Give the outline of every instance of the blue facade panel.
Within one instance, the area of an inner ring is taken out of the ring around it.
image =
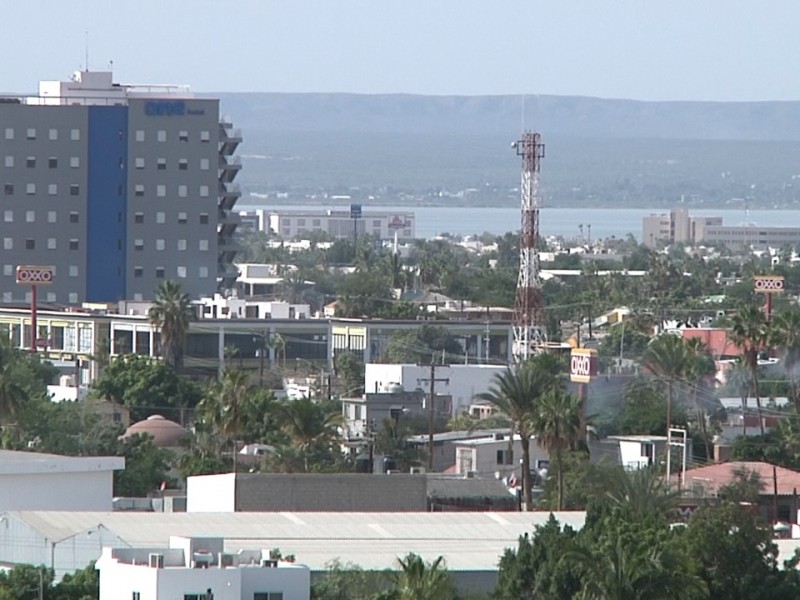
[[[124,106],[90,106],[89,111],[88,134],[88,159],[86,265],[86,300],[92,302],[108,302],[126,298],[127,166],[128,107]]]

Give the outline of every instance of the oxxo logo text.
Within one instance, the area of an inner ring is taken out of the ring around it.
[[[16,282],[22,284],[50,284],[53,280],[53,271],[52,267],[46,266],[18,266],[16,272]]]
[[[184,101],[170,101],[163,100],[159,101],[147,101],[144,108],[146,116],[182,116],[186,114],[186,105]]]
[[[784,289],[784,279],[780,276],[762,276],[754,278],[754,290],[758,292],[782,292]]]
[[[588,382],[592,376],[596,375],[597,369],[597,359],[596,352],[588,350],[575,349],[571,354],[570,359],[570,380],[578,382]]]

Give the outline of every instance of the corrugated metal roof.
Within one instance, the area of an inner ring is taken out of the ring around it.
[[[283,552],[295,554],[298,561],[320,571],[335,560],[371,569],[393,568],[398,557],[414,551],[429,560],[442,555],[452,570],[493,570],[505,548],[515,547],[519,536],[546,522],[550,512],[520,513],[248,513],[157,513],[20,511],[11,513],[50,540],[63,539],[101,524],[133,547],[167,547],[170,535],[224,537],[226,551],[235,552],[241,549],[259,549],[279,547]],[[553,513],[561,523],[580,529],[585,521],[585,512]]]

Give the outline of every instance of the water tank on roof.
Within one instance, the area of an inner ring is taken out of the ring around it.
[[[403,391],[403,387],[400,383],[394,382],[392,382],[387,385],[387,391],[390,393],[399,393]]]

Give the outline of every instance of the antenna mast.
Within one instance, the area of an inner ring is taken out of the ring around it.
[[[538,185],[540,162],[544,155],[544,144],[540,143],[540,133],[524,132],[521,140],[512,144],[518,155],[522,157],[521,200],[520,260],[513,321],[514,344],[512,349],[515,362],[522,363],[538,351],[546,339],[546,334],[544,324],[538,249],[539,235],[539,215],[540,203]]]

